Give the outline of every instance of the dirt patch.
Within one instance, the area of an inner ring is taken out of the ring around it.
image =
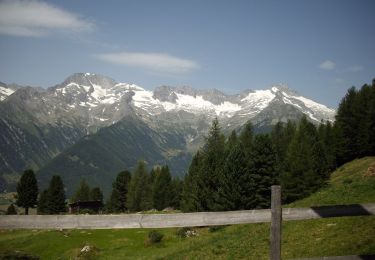
[[[375,162],[373,163],[372,163],[365,173],[362,175],[365,177],[375,177]]]

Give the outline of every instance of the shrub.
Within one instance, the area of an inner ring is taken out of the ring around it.
[[[153,230],[148,233],[148,237],[147,244],[151,244],[149,245],[160,243],[164,236],[164,235],[159,232],[155,230]]]
[[[187,231],[191,231],[191,228],[189,227],[184,227],[177,229],[176,234],[176,235],[181,238],[186,238],[187,236]]]
[[[17,215],[17,211],[13,203],[7,208],[7,210],[6,214],[9,215]]]

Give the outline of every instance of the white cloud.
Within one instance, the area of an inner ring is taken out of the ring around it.
[[[11,1],[0,1],[0,34],[4,34],[16,36],[33,37],[37,37],[46,35],[54,31],[63,32],[73,32],[92,31],[94,24],[81,18],[75,14],[68,12],[45,2],[25,0],[15,0]]]
[[[319,65],[318,67],[321,69],[326,70],[333,70],[335,67],[335,63],[330,60],[326,60],[320,64]]]
[[[358,72],[364,70],[364,67],[363,66],[355,65],[356,66],[352,66],[345,69],[345,71],[350,72]]]
[[[94,55],[94,57],[100,60],[115,64],[137,67],[143,68],[155,72],[167,73],[172,74],[182,74],[190,72],[195,69],[200,68],[199,64],[194,61],[186,59],[179,58],[168,54],[158,53],[121,52],[119,53],[111,53]]]

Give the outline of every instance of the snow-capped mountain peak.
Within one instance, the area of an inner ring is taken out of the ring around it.
[[[236,95],[228,95],[216,89],[206,90],[197,90],[188,86],[175,87],[167,86],[156,87],[154,91],[145,89],[135,84],[119,83],[110,78],[98,74],[88,73],[77,73],[68,77],[64,82],[38,94],[38,98],[42,99],[46,107],[48,121],[54,121],[58,118],[66,117],[66,113],[74,114],[76,118],[81,118],[89,126],[105,125],[112,124],[120,120],[124,115],[133,114],[140,116],[145,120],[151,120],[173,114],[178,114],[182,111],[196,117],[206,117],[208,121],[215,117],[225,121],[229,120],[239,122],[246,120],[251,120],[266,113],[268,117],[282,113],[284,107],[290,107],[289,112],[305,114],[312,120],[318,122],[322,120],[333,120],[336,111],[300,95],[284,84],[272,86],[268,89],[258,90],[248,90]],[[0,94],[10,95],[14,91],[1,86]],[[284,117],[280,115],[272,121],[276,121]]]

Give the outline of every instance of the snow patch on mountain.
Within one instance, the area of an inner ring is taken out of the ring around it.
[[[236,104],[226,101],[218,105],[216,105],[211,102],[206,100],[200,95],[195,96],[173,92],[172,93],[177,97],[174,103],[166,101],[161,101],[155,98],[154,99],[154,94],[152,91],[148,91],[141,88],[133,89],[134,94],[132,98],[134,105],[139,108],[146,110],[152,114],[164,112],[177,111],[183,110],[188,112],[197,113],[203,113],[209,111],[218,115],[222,115],[231,116],[236,112],[242,109],[240,105]]]
[[[318,103],[314,101],[301,96],[296,96],[295,99],[302,101],[305,105],[307,107],[314,110],[319,110],[328,113],[333,113],[336,111],[333,109],[331,109],[327,107],[324,105]]]
[[[15,90],[8,88],[0,86],[0,101],[3,101],[4,100],[9,96],[15,92]]]
[[[50,89],[45,95],[52,95],[51,110],[57,103],[65,111],[76,113],[80,117],[84,117],[88,125],[102,125],[108,122],[117,122],[125,115],[134,112],[148,120],[152,120],[152,117],[166,113],[177,113],[184,111],[197,116],[204,116],[209,119],[216,116],[223,119],[229,119],[234,122],[240,122],[254,118],[269,106],[272,110],[281,110],[285,104],[291,105],[314,121],[327,120],[333,120],[335,111],[314,101],[301,96],[286,85],[276,85],[264,90],[248,90],[236,95],[227,95],[217,90],[196,90],[187,86],[178,87],[162,86],[150,91],[134,84],[120,83],[104,76],[88,73],[78,73],[69,77],[61,84]],[[276,112],[267,112],[271,116]]]

